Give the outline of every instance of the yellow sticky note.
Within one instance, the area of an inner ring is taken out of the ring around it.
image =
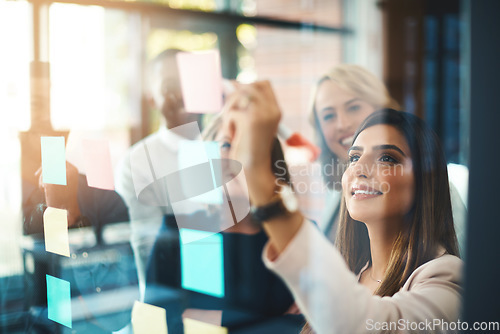
[[[228,331],[226,327],[222,327],[187,318],[183,319],[184,330],[184,334],[197,334],[201,333],[206,334],[228,334]]]
[[[68,235],[68,225],[67,210],[48,207],[45,211],[43,216],[45,244],[46,251],[69,257],[70,255]]]
[[[134,334],[168,334],[166,319],[166,312],[163,308],[140,302],[139,301],[135,301],[132,311],[132,318],[131,320]]]

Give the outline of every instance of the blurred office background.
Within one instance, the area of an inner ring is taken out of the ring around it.
[[[36,332],[36,328],[27,328],[28,319],[39,316],[35,307],[43,305],[43,292],[36,285],[38,266],[53,265],[52,259],[40,257],[30,235],[23,235],[22,182],[33,179],[40,162],[39,136],[60,134],[67,136],[67,159],[84,173],[85,169],[77,143],[84,135],[109,139],[113,166],[132,144],[157,130],[161,121],[161,113],[150,108],[144,96],[146,64],[163,50],[173,48],[189,51],[216,49],[220,50],[223,76],[245,82],[268,78],[272,83],[283,111],[284,123],[313,140],[313,132],[309,122],[311,87],[326,69],[343,62],[361,64],[382,79],[402,108],[427,120],[442,139],[448,162],[468,166],[471,148],[471,27],[479,21],[474,11],[477,1],[441,0],[162,0],[130,1],[108,0],[14,1],[0,0],[0,134],[2,151],[0,183],[0,333]],[[93,230],[69,233],[72,242],[81,243],[82,249],[75,257],[58,261],[62,277],[76,268],[106,263],[110,274],[101,279],[102,287],[79,287],[82,293],[96,298],[107,293],[106,304],[97,318],[89,319],[84,309],[79,309],[74,316],[74,332],[78,332],[79,322],[95,321],[111,328],[114,321],[126,323],[132,305],[120,302],[115,290],[119,288],[122,295],[132,294],[137,282],[132,253],[128,244],[127,223],[105,225],[102,235],[104,246],[94,252],[85,252],[96,242]],[[300,193],[302,209],[312,217],[318,217],[323,206],[323,193]],[[288,150],[292,171],[299,171],[307,160],[300,151]],[[125,275],[119,280],[112,274],[115,269]],[[494,6],[491,2],[485,1],[483,7]]]

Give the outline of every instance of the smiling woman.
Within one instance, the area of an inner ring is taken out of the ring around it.
[[[318,229],[298,211],[283,209],[261,221],[270,239],[263,252],[263,259],[267,267],[276,272],[293,292],[297,304],[311,325],[304,328],[303,332],[332,333],[363,333],[374,332],[368,324],[376,322],[419,323],[436,319],[448,323],[457,321],[460,307],[462,261],[458,257],[457,243],[453,225],[446,163],[437,137],[425,123],[414,115],[389,109],[384,109],[370,115],[354,135],[354,145],[349,152],[351,162],[343,178],[343,195],[337,248],[333,247]],[[236,138],[232,150],[233,158],[243,157],[250,197],[255,206],[254,212],[282,203],[286,207],[287,197],[276,198],[272,172],[268,166],[270,152],[269,148],[280,118],[280,112],[269,83],[261,82],[246,86],[241,86],[227,107],[234,115],[232,126]],[[243,111],[237,107],[239,96],[250,96],[253,102]],[[393,330],[400,332],[411,332],[412,328],[403,326]],[[436,325],[432,332],[443,332],[444,328]]]
[[[356,273],[362,272],[360,282],[372,287],[378,295],[392,295],[400,289],[409,276],[417,267],[434,258],[442,247],[447,254],[458,255],[457,244],[453,223],[446,164],[438,139],[425,123],[413,115],[387,109],[373,114],[365,120],[355,136],[354,144],[349,151],[350,164],[343,178],[343,194],[345,201],[342,210],[337,243],[349,266]],[[352,191],[369,184],[383,193],[363,198]],[[373,262],[377,258],[372,252],[386,253],[384,264]],[[368,273],[370,277],[380,278],[382,282],[379,286],[373,286],[368,278]],[[386,250],[382,248],[376,240],[385,240]],[[377,165],[377,172],[370,170],[373,165]],[[385,190],[380,189],[382,184],[387,185]]]

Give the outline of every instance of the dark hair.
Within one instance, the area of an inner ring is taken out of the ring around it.
[[[272,145],[271,152],[271,169],[276,178],[281,181],[286,183],[293,187],[291,180],[291,176],[288,167],[287,163],[286,163],[282,146],[278,138],[274,138]],[[224,113],[220,113],[207,119],[210,121],[206,124],[202,133],[202,138],[205,140],[214,141],[222,125]]]
[[[176,49],[165,49],[148,62],[147,67],[147,80],[146,82],[149,86],[149,90],[156,89],[153,87],[154,83],[154,79],[158,74],[159,67],[163,66],[164,61],[168,60],[173,62],[173,66],[169,69],[172,71],[178,72],[176,61],[176,57],[177,53],[182,52],[182,50]],[[178,77],[178,74],[175,75]]]
[[[409,113],[388,109],[382,109],[368,116],[354,135],[353,143],[360,133],[369,127],[380,124],[389,125],[395,128],[403,135],[407,142],[411,152],[415,185],[415,194],[413,206],[405,218],[403,227],[394,244],[386,273],[383,281],[375,293],[381,296],[391,296],[401,288],[414,270],[421,265],[435,258],[440,246],[444,247],[447,253],[459,256],[457,241],[454,228],[446,162],[439,139],[432,129],[421,119]],[[344,199],[342,199],[340,221],[336,244],[351,270],[355,273],[359,273],[362,268],[370,259],[370,243],[366,226],[362,223],[351,218],[347,210]]]
[[[178,49],[165,49],[157,55],[154,58],[150,60],[150,66],[154,66],[154,65],[162,62],[163,60],[168,59],[175,59],[177,53],[182,52],[184,52],[182,50]]]

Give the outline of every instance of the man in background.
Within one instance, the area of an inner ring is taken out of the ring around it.
[[[186,112],[184,108],[176,59],[177,50],[168,49],[159,54],[151,63],[148,73],[149,90],[147,99],[151,107],[161,111],[163,118],[159,130],[136,143],[129,150],[118,166],[115,175],[115,184],[116,190],[124,200],[129,210],[132,234],[131,239],[138,275],[141,297],[143,301],[146,285],[146,269],[153,245],[166,215],[173,215],[172,208],[169,204],[167,188],[161,177],[176,171],[177,167],[179,144],[182,140],[192,139],[193,133],[199,132],[200,115]],[[153,179],[154,187],[149,187]]]

